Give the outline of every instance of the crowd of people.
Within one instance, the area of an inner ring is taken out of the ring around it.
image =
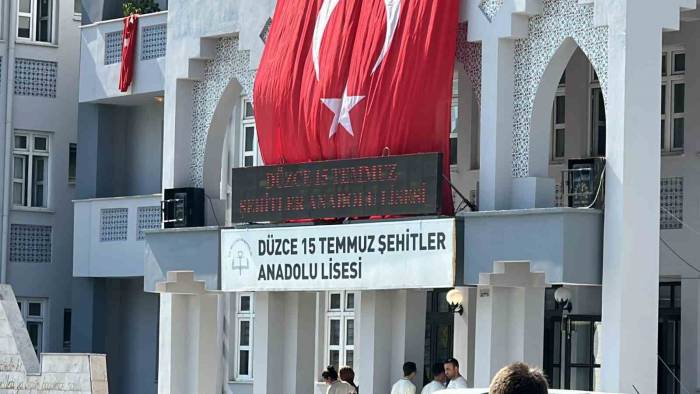
[[[545,377],[541,370],[530,367],[523,363],[514,363],[503,368],[495,375],[489,388],[489,394],[548,394],[548,385]],[[432,394],[442,390],[468,388],[467,381],[460,373],[458,360],[450,358],[443,363],[437,363],[432,366],[433,380],[423,387],[420,394]],[[352,368],[346,366],[341,368],[339,372],[332,366],[328,366],[322,374],[322,378],[328,386],[326,394],[359,394],[359,388],[354,382],[355,374]],[[417,388],[414,382],[417,372],[417,367],[415,363],[410,361],[403,364],[403,377],[393,384],[390,394],[416,394]]]

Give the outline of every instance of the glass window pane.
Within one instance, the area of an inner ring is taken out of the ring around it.
[[[252,126],[246,126],[245,129],[245,136],[244,151],[249,152],[253,150],[253,144],[254,140],[255,128]]]
[[[41,304],[36,302],[31,302],[29,303],[28,312],[28,316],[37,317],[41,317]]]
[[[679,285],[673,285],[673,304],[675,308],[681,308],[681,286]]]
[[[39,3],[37,13],[38,22],[37,25],[36,40],[44,42],[48,42],[51,41],[51,30],[52,18],[51,14],[52,8],[52,0],[39,0]]]
[[[336,370],[340,369],[339,368],[340,360],[340,354],[339,350],[330,350],[329,355],[329,365],[335,366]]]
[[[329,345],[334,346],[339,346],[340,344],[340,320],[336,319],[331,319],[330,322]]]
[[[661,148],[662,150],[666,148],[666,144],[665,137],[666,133],[665,132],[665,121],[663,118],[661,121],[661,128],[660,132],[661,136]]]
[[[456,138],[450,138],[450,164],[457,164],[458,146],[458,139]]]
[[[553,364],[561,364],[561,321],[555,321],[553,324],[552,341],[553,339],[552,356],[552,360]]]
[[[346,296],[346,309],[349,310],[353,310],[355,307],[355,294],[353,293],[347,293]]]
[[[355,345],[354,344],[354,319],[348,319],[346,322],[346,345],[351,346]]]
[[[566,82],[566,69],[562,74],[560,78],[559,85],[564,85]]]
[[[661,113],[663,116],[666,112],[665,110],[666,108],[666,86],[664,85],[662,85],[661,90]]]
[[[27,328],[29,335],[31,341],[34,346],[36,352],[38,355],[41,351],[41,343],[42,327],[42,323],[38,322],[27,322]]]
[[[33,169],[32,172],[32,206],[41,207],[46,207],[45,194],[45,182],[47,175],[48,166],[46,157],[34,156],[32,162]]]
[[[672,306],[671,293],[671,287],[667,285],[661,285],[659,288],[659,308],[671,308]]]
[[[239,341],[239,345],[242,346],[249,346],[250,344],[250,321],[244,320],[240,322]]]
[[[240,350],[239,353],[239,375],[248,376],[249,374],[249,351],[247,350]]]
[[[685,83],[673,84],[674,93],[673,91],[673,113],[684,113],[685,89]]]
[[[598,100],[598,120],[603,123],[606,119],[605,102],[603,94],[601,89],[595,89],[597,90]]]
[[[552,388],[556,389],[561,388],[560,377],[561,373],[559,367],[554,367],[553,370],[553,376],[551,377],[552,385],[551,389]]]
[[[18,307],[21,313],[22,309],[22,304],[21,302],[17,302]]]
[[[37,150],[42,151],[46,151],[47,149],[47,138],[45,137],[34,137],[34,149]]]
[[[662,74],[663,76],[667,75],[667,56],[668,55],[664,54],[662,56]]]
[[[79,14],[82,12],[81,1],[82,0],[74,0],[74,12],[75,14]]]
[[[24,180],[25,178],[25,170],[26,172],[25,163],[26,163],[25,156],[16,155],[14,156],[13,169],[13,178],[18,180],[20,179]]]
[[[244,159],[244,166],[247,167],[251,167],[254,165],[254,161],[252,156],[246,156]]]
[[[606,146],[606,126],[602,125],[599,125],[598,127],[597,154],[600,156],[605,156]]]
[[[458,132],[458,119],[459,115],[458,100],[453,99],[451,109],[451,133],[457,134]]]
[[[685,70],[685,54],[683,53],[675,53],[673,57],[673,64],[674,62],[673,69],[674,73],[683,73]]]
[[[592,368],[584,367],[571,367],[570,385],[570,389],[575,390],[591,390],[592,388],[591,376]]]
[[[27,147],[27,138],[26,136],[16,135],[14,138],[14,142],[15,146],[13,146],[17,149],[26,149]]]
[[[566,97],[564,96],[556,96],[556,100],[555,121],[556,124],[561,124],[565,123],[566,109],[565,111],[566,105]]]
[[[352,350],[347,350],[346,352],[345,365],[346,365],[352,368],[354,365],[354,351]]]
[[[29,0],[19,0],[19,12],[28,13],[32,12],[31,11],[31,1]]]
[[[565,156],[565,129],[557,129],[555,133],[555,157],[560,158]]]
[[[249,296],[241,296],[240,299],[240,311],[243,312],[248,312],[252,309],[250,307],[251,301],[251,297]]]
[[[254,117],[254,114],[253,103],[247,100],[245,102],[245,111],[244,116],[247,118]]]
[[[592,338],[591,323],[587,321],[571,321],[570,325],[571,329],[571,337],[570,341],[571,345],[570,354],[570,359],[572,363],[587,364],[591,363],[592,356],[591,351]]]
[[[678,118],[674,119],[673,126],[673,149],[682,149],[684,145],[684,118]]]
[[[76,178],[77,162],[77,148],[76,144],[69,144],[69,168],[68,173],[69,182],[75,182]]]
[[[24,205],[23,190],[23,184],[15,182],[14,184],[13,182],[13,204],[16,205]]]
[[[330,296],[330,309],[333,310],[339,310],[341,307],[341,295],[338,293],[332,293]]]
[[[20,16],[18,19],[18,25],[17,36],[21,38],[30,38],[30,18],[28,17]]]

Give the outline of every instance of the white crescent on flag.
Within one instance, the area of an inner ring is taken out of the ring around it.
[[[320,80],[319,61],[319,53],[323,37],[329,21],[332,14],[340,0],[324,0],[319,12],[314,29],[312,47],[312,54],[315,73],[317,80]],[[371,74],[374,74],[381,64],[389,50],[395,34],[400,18],[400,0],[384,0],[386,10],[387,26],[383,47],[373,68]]]

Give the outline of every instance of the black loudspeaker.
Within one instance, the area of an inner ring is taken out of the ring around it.
[[[162,202],[162,208],[164,228],[200,227],[205,225],[204,213],[205,199],[204,189],[198,188],[175,188],[173,189],[165,189],[164,194],[164,199]]]

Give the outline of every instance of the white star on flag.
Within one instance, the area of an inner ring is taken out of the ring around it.
[[[340,124],[349,134],[354,136],[353,128],[350,117],[350,111],[361,101],[366,97],[364,96],[348,96],[347,93],[347,85],[341,98],[321,98],[322,103],[334,113],[334,118],[331,124],[329,135],[329,140],[337,131],[338,124]]]

